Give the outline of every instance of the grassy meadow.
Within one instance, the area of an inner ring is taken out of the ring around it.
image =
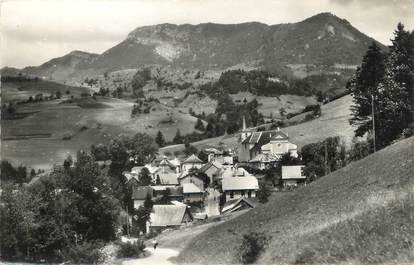
[[[22,118],[1,121],[2,132],[1,159],[7,159],[16,164],[22,164],[29,167],[42,168],[48,168],[56,163],[61,163],[68,154],[74,156],[79,149],[89,149],[91,144],[108,143],[110,139],[122,133],[131,135],[141,131],[154,135],[160,130],[164,133],[166,140],[172,140],[178,127],[184,133],[192,133],[197,119],[187,113],[183,113],[161,104],[153,105],[149,114],[142,114],[137,117],[131,117],[133,102],[121,99],[102,97],[96,97],[96,100],[92,98],[75,98],[70,104],[65,99],[18,105],[16,113],[25,114]]]
[[[349,119],[351,114],[350,109],[352,101],[352,97],[348,95],[326,104],[322,106],[322,114],[320,117],[310,121],[303,122],[306,113],[293,117],[291,121],[302,122],[295,125],[282,128],[283,131],[288,133],[291,142],[297,145],[299,149],[307,144],[320,141],[332,136],[340,136],[346,145],[349,147],[351,143],[354,134],[352,126],[349,123]],[[238,135],[226,135],[208,139],[207,139],[193,143],[191,144],[200,149],[210,147],[217,147],[222,145],[227,149],[233,149],[237,148],[238,142]],[[184,145],[172,145],[160,149],[160,152],[172,152],[184,149]]]
[[[401,141],[361,160],[353,163],[308,185],[291,192],[279,192],[271,196],[269,202],[254,209],[234,219],[207,230],[190,243],[186,249],[180,254],[176,261],[180,263],[213,264],[223,264],[238,263],[238,250],[243,235],[252,232],[264,232],[270,239],[267,246],[257,262],[259,264],[276,264],[335,263],[357,264],[364,263],[408,263],[414,261],[413,243],[414,227],[406,225],[414,222],[414,137]]]

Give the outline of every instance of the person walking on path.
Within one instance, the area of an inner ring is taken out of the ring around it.
[[[153,243],[153,245],[154,251],[158,245],[158,244],[157,240],[154,239],[152,243]]]

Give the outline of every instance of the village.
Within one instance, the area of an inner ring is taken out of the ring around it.
[[[135,166],[129,171],[124,172],[126,186],[132,191],[131,198],[135,211],[144,206],[146,200],[150,200],[154,204],[146,224],[145,233],[158,233],[166,229],[177,228],[190,225],[194,222],[201,221],[243,210],[254,208],[259,202],[258,194],[261,187],[258,183],[266,184],[263,174],[256,174],[248,171],[261,172],[273,168],[278,168],[281,173],[280,184],[271,190],[266,192],[290,190],[306,182],[306,177],[303,171],[304,165],[281,165],[283,155],[298,158],[297,146],[290,142],[288,135],[279,129],[259,132],[246,128],[246,123],[243,118],[243,128],[241,132],[235,135],[239,142],[237,150],[219,150],[215,148],[207,148],[203,151],[208,154],[208,161],[204,162],[195,153],[185,157],[168,157],[164,155],[160,155],[151,162],[143,166]],[[144,177],[150,175],[151,184],[147,186],[142,186],[140,178]],[[130,220],[127,225],[132,226],[134,222]]]
[[[414,0],[384,1],[361,0],[293,1],[271,0],[207,1],[99,1],[89,0],[59,1],[28,0],[22,1],[2,1],[1,29],[4,52],[1,57],[0,210],[0,264],[112,264],[116,265],[183,264],[414,264],[414,22],[412,14]]]

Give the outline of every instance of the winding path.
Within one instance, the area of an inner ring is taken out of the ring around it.
[[[167,248],[158,248],[155,250],[152,248],[146,248],[147,256],[143,258],[138,259],[134,259],[124,260],[121,265],[147,265],[151,264],[162,265],[172,265],[173,263],[169,261],[169,259],[178,255],[180,251]]]

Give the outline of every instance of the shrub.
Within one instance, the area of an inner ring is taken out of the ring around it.
[[[263,182],[259,184],[259,190],[257,192],[257,197],[260,203],[264,203],[268,202],[268,197],[270,196],[271,192],[271,191],[268,186],[264,183]]]
[[[132,243],[131,242],[121,243],[118,250],[117,255],[120,258],[138,258],[143,252],[145,248],[145,245],[143,241],[142,240],[138,240]]]
[[[243,237],[241,245],[239,248],[239,261],[244,264],[251,264],[255,262],[259,256],[264,250],[270,238],[268,237],[263,233],[250,232],[252,233],[243,235]]]
[[[101,251],[103,244],[98,241],[93,242],[87,242],[80,244],[67,247],[63,252],[63,256],[65,261],[76,264],[97,264],[102,262],[104,258]]]

